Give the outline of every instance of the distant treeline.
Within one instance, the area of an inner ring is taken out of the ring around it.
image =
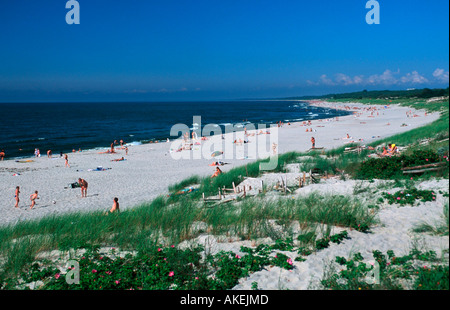
[[[305,100],[312,99],[374,99],[381,99],[386,98],[390,99],[417,98],[428,98],[445,96],[449,96],[449,86],[445,89],[433,89],[425,88],[421,89],[401,90],[389,90],[369,91],[365,90],[357,92],[335,94],[331,94],[319,96],[308,96],[290,97],[285,99],[301,99]]]

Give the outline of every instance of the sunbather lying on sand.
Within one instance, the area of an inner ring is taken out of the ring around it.
[[[124,161],[125,160],[123,156],[122,158],[118,159],[114,159],[110,161]]]
[[[222,166],[226,164],[228,164],[220,161],[216,162],[214,162],[208,166]]]

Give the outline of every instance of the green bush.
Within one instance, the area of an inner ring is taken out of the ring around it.
[[[419,190],[415,188],[400,190],[393,194],[389,193],[383,193],[382,196],[386,199],[389,204],[399,204],[402,206],[406,205],[410,205],[414,206],[417,200],[424,202],[431,201],[435,201],[437,195],[433,191],[429,190]]]
[[[371,158],[360,163],[355,172],[355,177],[359,179],[385,179],[398,178],[403,176],[402,168],[423,165],[440,162],[441,158],[437,152],[432,150],[415,150],[414,152],[408,155],[404,154],[397,156],[378,158]]]

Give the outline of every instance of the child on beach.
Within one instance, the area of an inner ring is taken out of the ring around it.
[[[313,137],[311,137],[312,149],[316,148],[315,147],[315,138]]]
[[[30,209],[32,209],[35,205],[35,200],[40,198],[38,196],[38,191],[36,190],[34,194],[30,195],[30,199],[32,203],[31,204]]]
[[[19,200],[20,202],[19,196],[20,192],[20,188],[21,187],[17,186],[15,192],[15,199],[16,201],[15,208],[18,208]]]
[[[79,177],[78,182],[81,188],[81,197],[87,197],[87,193],[88,183],[83,179],[80,178]]]

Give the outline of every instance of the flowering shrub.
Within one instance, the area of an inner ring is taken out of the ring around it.
[[[239,279],[246,276],[251,272],[261,271],[265,266],[278,266],[285,269],[290,269],[294,268],[292,259],[281,253],[271,254],[276,249],[293,249],[292,239],[286,240],[279,240],[273,245],[260,245],[254,249],[241,246],[241,251],[247,254],[241,256],[232,252],[221,251],[215,255],[209,255],[203,260],[201,254],[203,247],[199,246],[195,248],[182,250],[173,245],[168,247],[153,247],[135,255],[119,255],[116,250],[112,250],[108,255],[99,254],[98,247],[86,250],[83,256],[76,259],[79,264],[79,283],[67,284],[66,277],[70,271],[64,272],[53,266],[47,266],[40,262],[36,262],[24,271],[19,280],[7,279],[0,280],[0,288],[13,288],[19,283],[43,282],[42,289],[53,290],[126,290],[130,289],[145,290],[188,289],[194,290],[229,289],[236,285]]]
[[[402,154],[397,156],[378,158],[371,158],[361,163],[356,171],[356,177],[362,179],[387,179],[401,177],[403,174],[401,168],[423,165],[440,162],[445,160],[448,164],[448,158],[445,156],[440,156],[437,152],[430,150],[417,150],[409,155]]]
[[[343,267],[338,273],[334,273],[323,279],[321,282],[324,287],[329,289],[344,290],[360,290],[383,289],[406,289],[404,279],[413,280],[413,284],[412,289],[420,289],[429,290],[434,289],[445,290],[449,290],[449,267],[446,265],[420,266],[416,268],[412,262],[419,261],[429,261],[436,262],[436,254],[434,251],[422,252],[417,250],[413,250],[407,255],[397,258],[392,250],[387,251],[387,256],[376,250],[371,253],[379,267],[375,269],[375,263],[365,263],[361,254],[357,253],[350,259],[346,259],[342,257],[336,257],[336,262]],[[378,281],[372,276],[378,272]]]
[[[424,202],[431,201],[435,201],[437,195],[433,191],[429,190],[419,190],[415,188],[400,190],[393,194],[386,192],[381,195],[386,199],[389,204],[398,204],[402,206],[407,205],[415,205],[417,200]]]

